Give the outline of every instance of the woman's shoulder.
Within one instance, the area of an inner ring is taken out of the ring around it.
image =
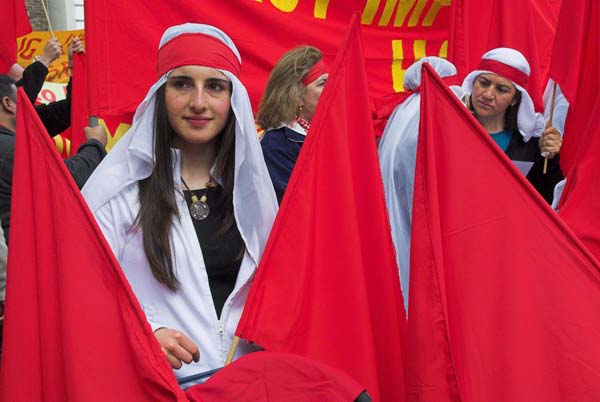
[[[266,145],[274,145],[281,144],[290,145],[290,143],[303,143],[306,137],[306,136],[287,126],[283,126],[276,128],[267,130],[264,134],[261,140],[261,144]]]
[[[132,182],[116,192],[101,205],[97,209],[91,212],[96,216],[108,214],[113,216],[117,213],[123,215],[132,215],[136,216],[139,209],[138,195],[139,191],[139,187],[137,182]]]
[[[261,142],[268,141],[266,142],[280,140],[285,138],[286,131],[290,129],[285,126],[282,126],[277,128],[272,128],[265,131],[261,139]]]

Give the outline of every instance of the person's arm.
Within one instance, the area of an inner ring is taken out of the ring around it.
[[[74,156],[65,160],[65,164],[73,177],[79,189],[81,189],[91,174],[102,160],[106,154],[105,148],[107,141],[107,137],[106,132],[103,126],[97,126],[95,127],[86,127],[85,130],[87,141],[81,145]]]
[[[61,133],[71,126],[71,84],[70,80],[67,89],[67,98],[63,100],[47,104],[43,104],[35,106],[35,109],[43,124],[51,137],[52,137]]]
[[[47,105],[40,105],[36,106],[36,111],[51,137],[59,134],[71,126],[71,81],[68,82],[67,88],[66,99],[57,102],[53,102]],[[73,38],[69,46],[68,52],[69,58],[69,66],[71,66],[73,53],[80,53],[84,51],[83,43],[77,38]]]
[[[6,283],[7,254],[8,252],[2,229],[0,228],[0,321],[4,315],[4,306]]]
[[[23,72],[23,78],[17,82],[17,86],[23,87],[24,90],[32,104],[35,104],[37,97],[43,86],[48,70],[46,66],[38,61],[36,61],[29,65]]]
[[[42,55],[33,63],[28,66],[23,72],[23,77],[17,82],[17,86],[22,86],[31,102],[35,104],[36,99],[43,86],[50,64],[60,56],[62,52],[60,44],[56,38],[53,38],[46,43]]]

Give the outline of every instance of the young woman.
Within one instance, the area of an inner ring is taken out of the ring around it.
[[[317,48],[310,46],[300,46],[285,53],[272,70],[260,105],[257,120],[259,126],[266,130],[261,142],[263,153],[279,202],[281,202],[290,177],[314,114],[316,106],[328,76],[327,68],[323,62],[321,53]]]
[[[553,127],[545,128],[546,124],[542,115],[535,112],[533,102],[524,88],[530,75],[530,67],[524,56],[518,51],[508,48],[496,48],[484,54],[479,67],[468,75],[463,82],[463,89],[470,94],[469,106],[476,118],[511,160],[532,163],[526,177],[548,203],[552,202],[554,186],[563,178],[558,161],[558,156],[562,143],[560,133]],[[544,158],[545,154],[550,158],[546,175],[543,172]]]
[[[231,39],[217,28],[198,24],[185,24],[169,28],[161,38],[158,60],[158,79],[136,111],[132,127],[113,149],[88,182],[83,191],[91,209],[134,291],[161,346],[178,377],[183,377],[223,366],[247,296],[252,276],[260,258],[277,210],[277,202],[260,149],[248,95],[238,76],[240,69],[240,56]],[[245,344],[238,353],[250,352],[251,347]]]

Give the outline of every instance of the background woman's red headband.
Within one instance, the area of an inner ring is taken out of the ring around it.
[[[317,79],[322,75],[328,73],[328,71],[327,67],[323,61],[319,60],[311,69],[308,73],[302,80],[302,84],[305,86],[309,85],[309,84]]]

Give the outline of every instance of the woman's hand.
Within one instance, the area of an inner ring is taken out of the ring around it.
[[[195,343],[191,341],[188,337],[179,331],[167,328],[160,328],[153,332],[161,346],[162,350],[165,354],[168,362],[175,369],[181,368],[183,363],[198,362],[200,357],[199,349]]]
[[[68,50],[68,56],[69,68],[72,68],[73,62],[73,54],[78,53],[83,53],[85,50],[83,43],[79,38],[75,37],[73,37],[69,45]]]
[[[547,127],[544,131],[539,141],[539,146],[543,156],[548,156],[548,158],[552,158],[556,156],[559,152],[561,148],[562,144],[562,138],[559,132],[553,127]]]

